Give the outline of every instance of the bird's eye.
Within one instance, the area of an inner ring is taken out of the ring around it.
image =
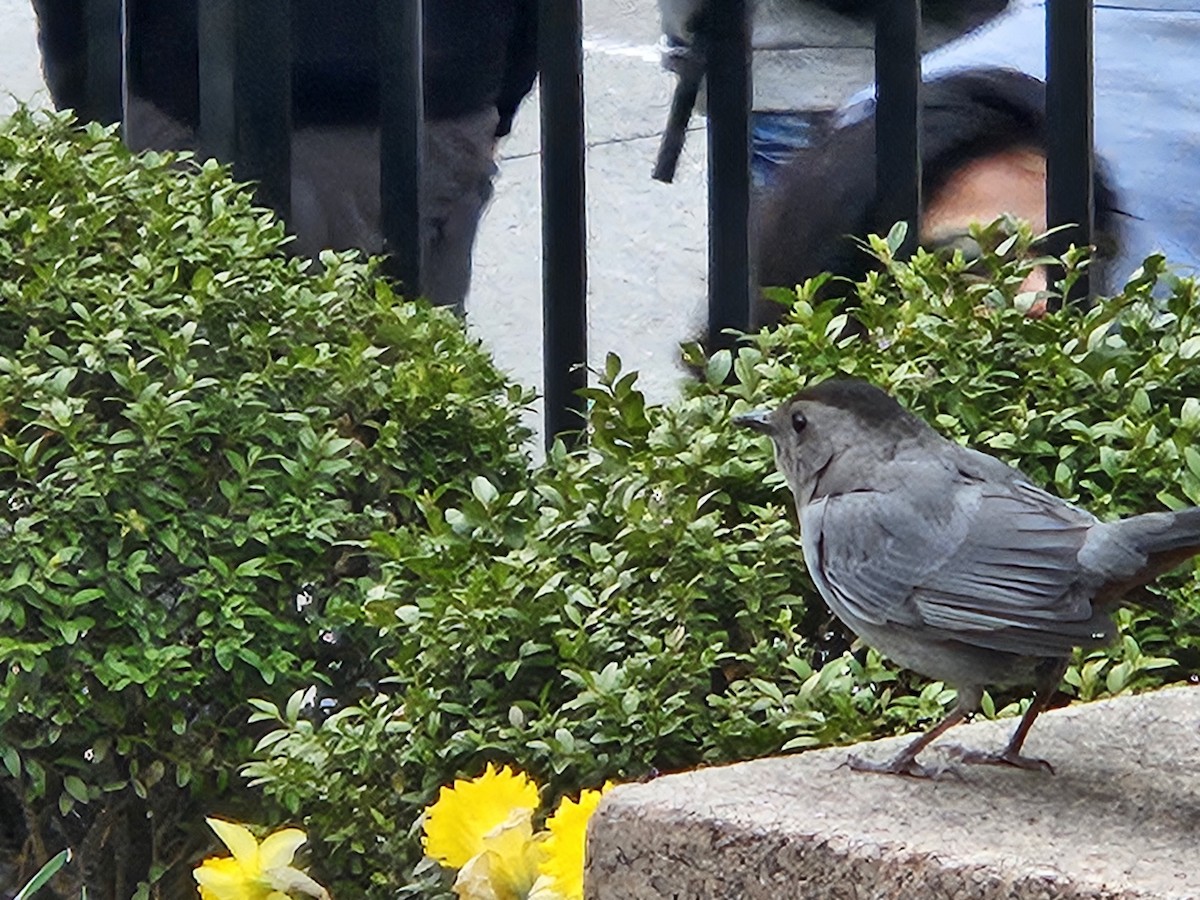
[[[803,413],[799,411],[794,411],[791,416],[791,422],[794,432],[798,434],[804,430],[807,424],[807,420]]]

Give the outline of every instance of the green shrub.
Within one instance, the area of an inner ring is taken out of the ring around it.
[[[379,633],[358,612],[379,568],[367,544],[370,534],[403,527],[434,509],[458,505],[476,475],[512,492],[529,477],[518,416],[524,402],[451,314],[398,300],[368,265],[328,253],[318,273],[284,254],[284,228],[218,165],[127,153],[111,131],[22,111],[0,126],[0,695],[0,813],[23,844],[17,875],[29,875],[57,849],[72,847],[92,897],[170,896],[191,894],[190,866],[207,844],[205,813],[259,820],[266,813],[230,781],[258,736],[245,726],[248,697],[280,698],[310,683],[343,704],[372,689],[381,674]]]
[[[846,317],[834,304],[817,302],[820,280],[801,286],[788,322],[708,361],[688,352],[707,376],[675,404],[649,407],[614,357],[590,390],[590,446],[570,454],[557,446],[528,488],[512,492],[479,478],[470,497],[453,509],[427,508],[425,523],[374,535],[375,546],[389,559],[370,595],[369,618],[388,634],[389,693],[317,726],[296,704],[285,711],[264,703],[257,716],[276,724],[247,773],[272,796],[303,817],[319,845],[313,856],[334,893],[392,898],[398,891],[439,897],[446,881],[420,860],[413,824],[440,784],[482,771],[485,761],[516,764],[557,793],[646,774],[870,737],[925,725],[944,714],[953,692],[896,670],[860,648],[832,621],[803,571],[794,516],[766,440],[729,426],[730,414],[787,397],[806,381],[844,371],[882,384],[950,435],[991,450],[1063,494],[1107,516],[1199,501],[1200,372],[1191,363],[1200,346],[1195,282],[1160,282],[1162,260],[1152,259],[1121,295],[1085,313],[1073,307],[1038,320],[1022,314],[1031,235],[999,224],[977,236],[991,251],[981,263],[920,253],[909,265],[893,262],[887,241],[873,242],[884,268],[858,286],[860,337],[846,335]],[[1173,614],[1124,611],[1119,645],[1078,658],[1067,679],[1085,699],[1180,678],[1197,665],[1197,635],[1187,623],[1199,607],[1193,569],[1172,580]],[[986,698],[985,713],[1014,712],[1020,693]],[[1076,277],[1082,258],[1072,253],[1069,278]]]

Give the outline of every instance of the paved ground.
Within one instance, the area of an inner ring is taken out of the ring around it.
[[[15,100],[48,103],[49,97],[45,94],[44,83],[41,77],[33,12],[29,0],[0,0],[0,116],[5,115],[12,110]]]
[[[661,185],[649,177],[673,87],[673,78],[660,70],[654,45],[658,36],[655,0],[584,0],[590,303],[589,349],[593,365],[602,364],[606,352],[618,351],[628,367],[641,370],[643,387],[656,401],[672,397],[682,376],[675,363],[678,343],[699,333],[705,312],[706,218],[703,133],[692,133],[674,185]],[[500,365],[523,383],[542,390],[539,116],[536,94],[520,110],[513,133],[501,146],[501,177],[477,244],[475,285],[468,304],[470,328],[488,344]],[[12,98],[47,102],[39,70],[33,18],[28,0],[0,0],[0,115],[12,108]]]
[[[833,900],[883,897],[995,900],[1195,900],[1200,897],[1200,869],[1196,865],[1197,835],[1200,831],[1200,687],[1184,687],[1057,709],[1037,719],[1025,752],[1051,761],[1057,773],[957,764],[941,779],[923,780],[854,772],[845,767],[848,748],[832,748],[667,776],[642,784],[621,785],[604,800],[588,828],[588,897],[592,900],[657,900],[664,897]],[[944,745],[957,743],[982,750],[1002,748],[1015,724],[1012,719],[959,726],[922,755],[927,765],[946,764]],[[852,751],[870,759],[889,759],[910,736],[855,746]]]
[[[628,366],[642,372],[642,386],[654,400],[672,397],[682,376],[675,363],[678,343],[699,333],[704,318],[707,226],[703,132],[691,134],[674,185],[664,185],[649,178],[673,88],[673,77],[661,71],[654,46],[658,36],[655,0],[584,0],[589,258],[589,351],[594,366],[609,352],[616,350]],[[493,348],[498,361],[523,383],[541,386],[540,323],[540,231],[538,137],[538,112],[534,95],[518,115],[513,135],[504,148],[495,201],[483,225],[477,251],[477,276],[468,306],[471,325]]]

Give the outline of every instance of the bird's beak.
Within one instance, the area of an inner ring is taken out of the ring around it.
[[[736,416],[732,420],[735,425],[746,427],[759,432],[770,435],[773,430],[770,411],[762,410],[756,410]]]

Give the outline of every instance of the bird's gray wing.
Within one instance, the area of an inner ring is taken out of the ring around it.
[[[961,635],[974,633],[969,642],[1032,653],[1066,652],[1074,646],[1100,639],[1107,630],[1107,617],[1094,611],[1092,601],[1093,582],[1080,566],[1079,553],[1096,521],[1092,516],[1025,482],[1005,484],[984,483],[977,486],[979,504],[966,519],[966,527],[956,551],[915,585],[912,598],[925,625]]]
[[[881,515],[878,508],[882,494],[874,491],[856,491],[849,493],[830,495],[807,505],[801,512],[802,543],[807,567],[818,588],[835,613],[854,629],[859,622],[879,627],[888,624],[921,625],[920,615],[911,602],[913,589],[925,576],[925,565],[931,554],[945,558],[953,552],[953,546],[940,546],[947,536],[924,530],[911,537],[906,533],[912,527],[907,524],[902,532],[890,527],[891,516]]]
[[[980,477],[969,467],[933,471],[926,465],[893,482],[888,490],[858,491],[829,497],[802,520],[810,569],[820,568],[819,585],[836,614],[875,625],[917,628],[932,636],[1026,654],[1055,655],[1096,639],[1105,619],[1093,612],[1090,593],[1081,582],[1079,552],[1095,519],[1019,478]]]

